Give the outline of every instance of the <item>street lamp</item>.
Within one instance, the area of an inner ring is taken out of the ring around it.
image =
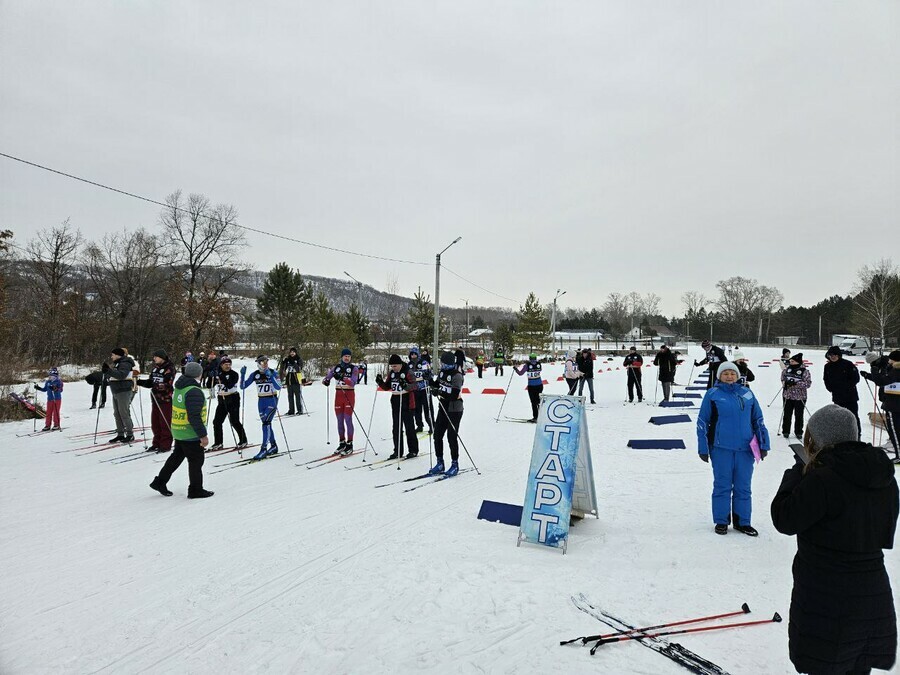
[[[818,315],[818,345],[821,346],[822,344],[822,317],[828,312]]]
[[[440,319],[439,315],[440,309],[439,295],[440,291],[440,277],[441,255],[452,246],[460,241],[462,237],[458,237],[441,251],[436,254],[435,285],[434,329],[434,341],[432,358],[435,359],[439,358],[439,323]]]
[[[348,272],[344,271],[344,274],[347,276],[357,284],[358,298],[358,303],[357,301],[358,308],[361,313],[363,312],[361,301],[361,295],[362,283],[356,279],[351,275]]]
[[[551,327],[552,353],[552,359],[555,360],[556,356],[556,341],[555,337],[556,329],[556,319],[557,299],[566,293],[566,291],[562,291],[558,288],[552,304]]]
[[[466,313],[466,327],[465,344],[468,348],[468,340],[470,331],[469,322],[469,312],[468,308],[469,304],[467,299],[464,299],[465,303]]]

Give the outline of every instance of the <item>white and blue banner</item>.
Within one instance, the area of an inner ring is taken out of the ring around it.
[[[597,516],[596,493],[594,483],[583,397],[577,396],[542,395],[532,452],[519,535],[519,545],[522,541],[566,549],[571,514],[582,518],[587,512]]]

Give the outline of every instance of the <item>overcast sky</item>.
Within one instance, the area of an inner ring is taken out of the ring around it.
[[[443,256],[448,267],[479,285],[520,302],[531,289],[548,302],[558,287],[568,292],[562,305],[600,305],[610,291],[657,292],[667,314],[681,313],[680,293],[696,289],[713,296],[716,280],[740,274],[780,288],[788,304],[807,304],[850,289],[858,266],[897,252],[900,173],[900,3],[867,1],[685,2],[384,1],[380,2],[47,2],[0,0],[0,151],[160,200],[177,188],[236,206],[245,225],[372,254],[433,263],[435,253],[461,234],[463,240]],[[156,227],[159,208],[0,158],[0,228],[13,229],[19,243],[68,217],[88,238],[134,226]],[[303,273],[341,277],[344,270],[382,290],[394,274],[403,293],[434,289],[434,268],[375,261],[252,235],[244,258],[260,270],[285,260]],[[512,305],[444,273],[441,304]]]

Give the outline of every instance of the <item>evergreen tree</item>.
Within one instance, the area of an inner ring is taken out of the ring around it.
[[[272,337],[282,352],[291,344],[297,343],[303,336],[304,330],[309,322],[309,314],[313,300],[312,286],[304,281],[300,273],[292,270],[285,262],[276,265],[269,273],[263,284],[262,294],[257,300],[257,306],[262,314],[262,319],[269,329]]]
[[[516,344],[529,350],[545,350],[549,341],[549,320],[546,311],[532,291],[517,314],[519,322],[516,334]]]
[[[414,296],[413,303],[408,312],[408,318],[407,322],[416,344],[420,346],[429,345],[433,337],[434,323],[434,305],[430,301],[430,297],[420,290]]]
[[[370,327],[370,323],[362,313],[354,302],[350,306],[344,318],[347,325],[355,338],[356,347],[363,348],[372,343],[372,335]]]
[[[507,358],[511,357],[513,351],[515,346],[516,326],[508,322],[505,322],[498,325],[494,333],[494,350],[502,349]]]

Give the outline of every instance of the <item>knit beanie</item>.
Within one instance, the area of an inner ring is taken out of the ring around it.
[[[736,362],[740,360],[746,360],[746,356],[744,355],[742,351],[738,350],[733,353],[733,361]]]
[[[168,360],[168,355],[166,351],[162,349],[160,349],[153,352],[153,357],[158,357],[164,360]]]
[[[794,361],[798,363],[798,364],[802,364],[803,362],[803,354],[801,353],[797,353],[789,357],[789,361]]]
[[[889,353],[888,358],[890,360],[896,362],[900,362],[900,350],[894,350]]]
[[[834,445],[844,442],[858,440],[858,429],[855,416],[848,410],[834,404],[829,404],[817,410],[809,419],[807,426],[809,433],[815,442],[820,448]]]
[[[125,356],[125,352],[122,348],[118,347],[111,349],[111,353],[120,357]]]
[[[730,362],[723,362],[719,367],[717,371],[717,379],[721,380],[723,373],[727,371],[733,371],[739,379],[741,376],[740,371],[734,363]]]
[[[875,352],[868,352],[864,357],[866,362],[871,365],[880,358],[879,354]]]
[[[401,365],[403,362],[400,356],[396,354],[391,354],[388,361],[389,365]]]
[[[452,368],[456,367],[456,360],[454,354],[450,352],[443,352],[440,357],[440,360],[442,369],[447,368]]]
[[[190,362],[185,365],[184,371],[184,375],[191,378],[197,379],[201,376],[203,372],[203,368],[201,364],[197,362]]]
[[[710,341],[709,340],[705,340],[701,342],[701,347],[705,349],[708,349],[711,345]]]
[[[348,356],[352,354],[351,350],[348,348],[343,348],[341,352],[341,357],[346,356]]]

